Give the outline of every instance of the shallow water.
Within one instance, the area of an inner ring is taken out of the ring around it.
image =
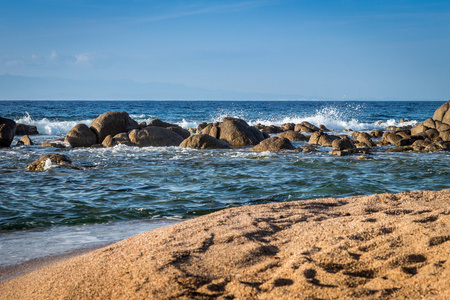
[[[329,155],[330,148],[320,148],[318,153],[278,152],[251,153],[248,148],[225,150],[196,150],[177,147],[151,147],[141,148],[121,146],[103,149],[96,148],[60,149],[35,146],[21,146],[0,150],[0,244],[4,243],[10,234],[25,231],[63,229],[68,232],[95,224],[115,224],[153,220],[186,219],[230,207],[236,206],[324,197],[339,197],[411,190],[438,190],[450,187],[450,152],[430,153],[384,153],[381,147],[366,159],[360,160],[356,156],[334,157]],[[429,102],[187,102],[1,102],[0,116],[12,118],[16,121],[38,126],[41,135],[31,137],[36,142],[62,137],[78,122],[89,123],[102,112],[117,110],[128,111],[139,123],[157,118],[187,127],[193,127],[202,122],[220,121],[225,116],[241,117],[253,125],[258,123],[280,125],[286,122],[298,123],[305,120],[317,125],[324,124],[330,129],[339,130],[350,128],[357,130],[369,130],[399,124],[401,117],[413,125],[431,116],[442,103]],[[40,156],[51,153],[64,153],[84,169],[78,170],[62,169],[52,165],[46,172],[26,172],[24,167]],[[301,146],[307,143],[301,142],[293,145]]]

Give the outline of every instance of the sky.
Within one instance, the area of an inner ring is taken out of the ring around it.
[[[299,99],[366,100],[449,100],[450,94],[450,1],[412,1],[380,0],[376,1],[326,0],[173,1],[131,0],[28,0],[14,1],[0,0],[0,74],[80,80],[121,80],[142,83],[167,83],[211,90],[250,93],[298,95]]]

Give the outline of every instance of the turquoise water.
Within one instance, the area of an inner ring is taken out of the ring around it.
[[[0,242],[9,235],[27,231],[55,230],[55,228],[77,228],[98,224],[115,224],[121,222],[138,222],[172,220],[181,220],[236,206],[324,197],[339,197],[411,190],[438,190],[450,187],[450,152],[430,153],[384,153],[382,148],[375,151],[368,159],[360,160],[355,156],[337,157],[329,155],[330,148],[320,148],[318,153],[283,152],[279,153],[262,152],[258,153],[249,152],[248,148],[225,150],[196,150],[177,147],[156,147],[138,148],[121,145],[113,148],[94,148],[60,149],[35,146],[23,146],[0,149]],[[130,102],[122,101],[100,102],[0,102],[0,116],[36,126],[41,134],[31,138],[37,142],[63,137],[76,123],[89,123],[102,112],[117,110],[126,111],[139,122],[157,118],[186,127],[196,127],[198,123],[220,121],[224,116],[241,117],[253,126],[258,123],[280,125],[287,122],[299,123],[305,120],[317,125],[324,124],[330,129],[341,131],[347,128],[364,131],[399,124],[401,118],[407,119],[406,124],[414,125],[430,117],[443,102],[197,102]],[[43,172],[26,172],[24,167],[40,156],[52,153],[67,154],[77,164],[85,167],[81,170],[53,168]],[[306,142],[297,142],[294,146],[303,146]]]

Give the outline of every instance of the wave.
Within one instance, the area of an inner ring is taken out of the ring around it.
[[[83,123],[89,126],[93,120],[79,120],[73,121],[53,120],[45,118],[41,119],[33,119],[30,114],[26,112],[23,117],[14,121],[17,123],[21,123],[23,124],[36,126],[40,134],[52,135],[63,136],[67,134],[74,126],[78,124]]]

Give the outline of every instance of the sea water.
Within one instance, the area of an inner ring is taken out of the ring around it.
[[[229,207],[327,197],[340,197],[412,190],[437,190],[450,188],[450,152],[424,153],[384,153],[385,147],[378,147],[367,159],[361,160],[356,156],[336,157],[329,155],[330,148],[322,147],[315,153],[289,152],[248,152],[249,147],[229,150],[197,150],[178,147],[130,147],[122,145],[111,148],[69,148],[61,149],[36,146],[14,146],[20,137],[16,137],[11,148],[0,148],[0,267],[20,263],[30,259],[113,241],[172,222],[199,216]],[[242,118],[250,124],[277,125],[307,121],[317,126],[323,125],[342,134],[344,129],[349,129],[369,132],[374,129],[384,129],[388,126],[415,125],[430,117],[443,102],[383,102],[249,101],[236,102],[230,101],[1,101],[0,116],[37,127],[40,134],[30,138],[36,143],[63,137],[75,125],[81,123],[88,125],[99,115],[108,111],[126,111],[139,123],[157,119],[192,129],[202,122],[217,122],[228,116]],[[43,155],[53,153],[65,154],[81,167],[80,171],[49,165],[44,172],[27,172],[25,166]],[[293,142],[294,146],[303,146],[307,142]]]

